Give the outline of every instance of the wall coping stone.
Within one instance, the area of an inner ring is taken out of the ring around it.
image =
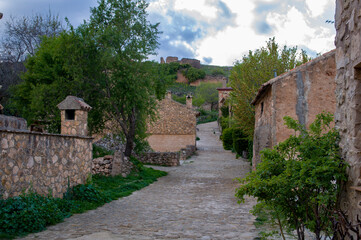
[[[50,133],[44,133],[32,131],[26,130],[9,130],[0,128],[0,132],[9,133],[24,134],[33,135],[48,136],[65,137],[83,139],[93,140],[93,137],[87,136],[69,135],[56,134]]]

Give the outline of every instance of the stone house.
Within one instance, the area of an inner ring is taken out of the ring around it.
[[[348,216],[353,223],[357,223],[357,216],[361,216],[361,120],[361,23],[361,2],[353,0],[336,0],[336,12],[335,16],[336,36],[336,64],[337,68],[336,83],[337,87],[336,92],[337,105],[335,117],[336,127],[339,131],[341,139],[340,144],[342,157],[348,162],[348,181],[343,188],[342,197],[340,201],[342,209],[347,211]]]
[[[252,103],[255,107],[255,126],[253,146],[253,156],[252,165],[254,170],[260,161],[260,151],[265,148],[270,148],[287,139],[294,131],[287,128],[284,124],[283,117],[288,116],[298,120],[302,124],[307,126],[315,120],[316,115],[324,111],[334,113],[336,108],[335,87],[336,89],[335,78],[336,72],[335,53],[335,49],[302,65],[297,67],[292,70],[270,80],[262,85]]]
[[[147,140],[154,151],[161,152],[172,152],[179,151],[190,146],[196,146],[196,116],[197,112],[192,109],[192,97],[187,95],[187,104],[184,105],[172,100],[170,91],[168,92],[166,98],[159,102],[158,113],[158,120],[153,123],[149,123],[147,133],[151,134],[150,135]]]

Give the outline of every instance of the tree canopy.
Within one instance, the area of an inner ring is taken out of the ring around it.
[[[232,109],[234,113],[234,117],[237,125],[248,136],[250,140],[253,138],[255,116],[254,107],[251,103],[255,97],[258,90],[262,84],[274,77],[275,72],[279,75],[294,68],[295,67],[310,60],[305,51],[297,52],[297,47],[290,47],[285,46],[281,49],[276,42],[274,37],[267,42],[267,46],[253,51],[251,51],[240,60],[236,62],[231,72],[230,79],[230,84],[233,89],[231,95]]]
[[[51,122],[50,126],[52,131],[56,131],[59,127],[59,115],[56,104],[63,100],[66,95],[75,95],[82,98],[94,108],[89,114],[89,126],[93,132],[101,130],[107,120],[111,120],[116,124],[118,133],[125,137],[126,144],[125,155],[130,156],[134,147],[134,142],[145,137],[147,117],[154,118],[156,111],[156,100],[164,95],[167,83],[171,78],[159,64],[145,61],[148,55],[153,54],[158,46],[158,24],[151,24],[147,19],[146,9],[148,5],[144,0],[99,0],[97,7],[92,8],[90,20],[85,22],[77,28],[70,26],[70,30],[57,37],[44,38],[44,39],[34,56],[29,58],[26,64],[28,70],[23,76],[24,82],[15,88],[12,102],[21,115],[30,120],[43,119]]]

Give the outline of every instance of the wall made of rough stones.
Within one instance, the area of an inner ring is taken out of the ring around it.
[[[156,122],[148,124],[148,133],[155,135],[196,135],[196,112],[188,108],[184,105],[174,101],[168,98],[166,98],[158,103],[158,114],[159,118]]]
[[[334,81],[336,74],[335,51],[331,51],[319,57],[269,81],[262,86],[263,91],[258,95],[258,99],[255,105],[255,123],[253,169],[260,161],[260,150],[271,147],[287,139],[290,135],[294,134],[294,130],[288,129],[284,122],[284,117],[289,116],[308,126],[315,120],[316,115],[324,111],[332,113],[335,113],[336,105],[335,91],[336,85]],[[262,112],[262,105],[263,103],[263,114]]]
[[[112,175],[110,176],[122,175],[123,177],[127,177],[131,172],[133,168],[134,167],[132,162],[119,151],[118,151],[113,155],[108,155],[94,159],[93,158],[92,165],[92,174],[98,174],[107,176]]]
[[[138,156],[138,160],[142,162],[142,163],[149,164],[159,165],[166,166],[178,166],[180,165],[180,161],[181,153],[179,152],[148,152]]]
[[[92,154],[92,139],[87,137],[65,136],[54,134],[37,133],[26,131],[20,131],[0,130],[0,137],[1,141],[0,148],[1,157],[0,162],[0,175],[1,181],[0,188],[2,188],[4,198],[20,195],[22,191],[31,188],[41,194],[48,194],[50,188],[54,197],[61,197],[66,190],[68,185],[68,178],[71,186],[85,183],[87,178],[91,174]]]
[[[336,128],[339,130],[341,139],[340,144],[342,156],[349,164],[348,173],[349,180],[343,189],[341,203],[341,208],[346,211],[350,218],[355,224],[357,215],[361,216],[361,135],[361,47],[361,2],[354,0],[336,0],[336,5],[335,24],[337,33],[335,41],[336,45],[336,62],[337,70],[336,81],[337,87],[336,91],[337,107],[335,116],[336,124]]]
[[[61,134],[66,135],[72,135],[87,136],[88,134],[88,130],[87,123],[88,113],[87,111],[79,110],[75,110],[75,119],[73,120],[65,120],[65,110],[61,111],[61,123],[62,121],[61,130]]]
[[[15,130],[27,130],[27,122],[25,119],[21,118],[14,117],[12,116],[8,116],[0,114],[0,129]]]
[[[149,136],[147,139],[150,146],[154,151],[159,152],[170,152],[179,151],[182,149],[187,147],[187,145],[191,145],[196,146],[196,134],[182,135],[171,135],[156,134]]]

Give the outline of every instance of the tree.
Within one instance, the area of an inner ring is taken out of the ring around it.
[[[111,120],[117,124],[115,131],[123,136],[126,142],[125,155],[131,156],[135,142],[145,137],[147,119],[153,119],[156,114],[156,100],[163,96],[169,79],[157,63],[144,61],[148,55],[153,54],[158,45],[158,24],[152,24],[147,21],[146,9],[148,5],[144,0],[100,0],[98,6],[91,9],[91,16],[89,21],[84,23],[77,28],[70,27],[70,31],[62,33],[59,37],[45,38],[34,56],[27,61],[28,72],[23,76],[25,82],[14,89],[13,105],[28,119],[34,119],[38,116],[42,119],[53,117],[55,127],[59,123],[58,114],[53,112],[57,110],[54,106],[62,100],[66,95],[71,94],[84,98],[93,108],[89,116],[91,131],[101,131],[104,122]],[[48,112],[41,110],[48,108]],[[29,113],[29,108],[34,110]]]
[[[297,121],[289,117],[284,118],[288,128],[295,130],[295,135],[290,136],[287,140],[279,144],[272,149],[266,149],[262,151],[262,162],[258,165],[256,170],[252,172],[243,179],[238,180],[243,184],[237,190],[236,196],[243,202],[245,195],[254,196],[258,201],[258,208],[268,209],[273,219],[280,228],[284,240],[283,228],[289,231],[297,231],[298,239],[305,240],[304,232],[306,227],[314,233],[317,240],[326,239],[322,234],[329,235],[334,233],[331,219],[335,209],[338,195],[340,191],[341,182],[347,180],[346,169],[346,164],[339,155],[338,132],[329,126],[333,119],[331,114],[322,113],[317,115],[316,119],[310,126],[308,131]]]
[[[254,107],[251,103],[255,97],[260,86],[267,81],[274,77],[275,72],[281,74],[292,69],[297,66],[310,60],[310,59],[303,50],[300,57],[297,53],[297,47],[288,48],[286,45],[280,50],[279,46],[276,42],[274,37],[267,42],[267,46],[254,51],[251,51],[240,60],[236,62],[231,72],[230,79],[230,84],[233,89],[231,96],[232,109],[234,113],[234,117],[239,128],[252,140],[253,137],[255,116]]]
[[[196,88],[194,101],[198,102],[201,105],[205,103],[210,103],[211,105],[211,110],[218,102],[218,93],[217,88],[222,86],[222,84],[220,83],[202,83]]]
[[[21,18],[10,17],[10,21],[5,22],[5,37],[2,41],[3,54],[3,61],[17,62],[21,62],[25,60],[28,55],[34,55],[37,48],[40,44],[43,36],[49,36],[47,37],[55,36],[59,35],[64,29],[62,23],[59,19],[58,15],[53,15],[50,10],[48,14],[44,16],[40,14],[36,14],[30,17],[28,16],[24,16]]]

